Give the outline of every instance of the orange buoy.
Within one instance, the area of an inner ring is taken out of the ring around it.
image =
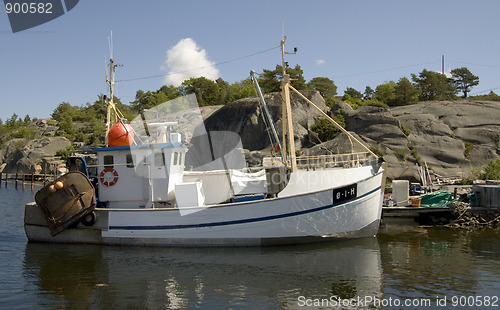
[[[108,138],[108,142],[109,146],[113,147],[120,146],[127,146],[132,144],[134,136],[131,125],[129,124],[124,124],[119,122],[112,125],[109,131]]]
[[[55,184],[55,188],[58,190],[62,189],[64,185],[63,182],[59,181],[58,180]]]
[[[53,183],[52,185],[50,185],[48,189],[50,191],[48,192],[55,193],[57,189],[55,187]]]

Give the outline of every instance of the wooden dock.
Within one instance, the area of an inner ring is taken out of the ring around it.
[[[415,218],[423,214],[427,214],[454,211],[447,207],[428,207],[430,208],[422,207],[413,207],[407,206],[409,207],[383,207],[382,216],[385,217],[398,217],[411,218]]]
[[[17,189],[20,182],[22,185],[22,189],[25,189],[27,183],[29,183],[31,190],[33,191],[35,185],[45,185],[50,182],[56,179],[59,176],[52,174],[37,174],[33,173],[29,174],[21,173],[0,173],[0,188],[3,182],[5,187],[8,187],[8,183],[14,183],[15,188]]]
[[[413,222],[420,225],[442,225],[447,224],[457,217],[456,210],[452,208],[446,207],[413,207],[409,206],[407,207],[383,207],[382,214],[383,221],[401,220],[405,220]]]

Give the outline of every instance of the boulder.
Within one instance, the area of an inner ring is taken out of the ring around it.
[[[270,141],[257,96],[238,100],[226,105],[213,113],[205,119],[205,123],[206,129],[210,131],[230,131],[239,134],[244,148],[250,151],[262,150],[270,147]],[[291,101],[294,132],[294,138],[296,142],[296,147],[298,150],[309,143],[308,133],[308,129],[321,115],[315,108],[311,106],[296,94],[291,92]],[[269,108],[271,116],[276,124],[278,132],[282,132],[281,111],[282,101],[280,92],[263,95]],[[318,91],[302,91],[303,94],[325,112],[329,110]]]
[[[44,137],[44,138],[32,140],[23,145],[15,147],[16,143],[19,144],[20,141],[9,141],[7,146],[3,148],[4,153],[3,160],[6,164],[4,168],[4,172],[15,173],[17,172],[22,173],[44,173],[42,172],[53,173],[55,169],[60,169],[61,165],[64,165],[60,158],[55,156],[57,151],[65,149],[72,144],[66,137]],[[45,171],[46,166],[50,171]]]
[[[49,119],[42,119],[37,121],[33,124],[37,127],[37,129],[42,136],[55,136],[59,129],[59,127],[53,123],[57,123],[56,122]]]
[[[355,110],[346,113],[345,115],[346,129],[357,133],[362,136],[394,148],[399,148],[407,145],[407,138],[401,129],[401,125],[398,119],[392,116],[389,110],[381,107],[363,106]]]
[[[458,128],[454,131],[455,137],[473,144],[476,145],[485,145],[490,146],[494,148],[500,149],[500,126],[486,126],[467,128]]]

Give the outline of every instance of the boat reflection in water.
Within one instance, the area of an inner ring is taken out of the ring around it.
[[[376,237],[317,245],[290,246],[255,248],[153,248],[59,245],[27,244],[25,252],[24,276],[28,282],[37,285],[37,298],[42,299],[39,303],[54,308],[86,309],[90,308],[111,309],[146,308],[189,309],[194,308],[217,309],[240,308],[259,308],[266,309],[279,308],[292,309],[299,308],[299,297],[311,299],[346,299],[361,296],[382,296],[382,271],[379,245]]]

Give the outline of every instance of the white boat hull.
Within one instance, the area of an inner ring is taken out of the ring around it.
[[[184,215],[176,208],[141,209],[96,209],[97,221],[91,228],[81,224],[52,237],[39,208],[34,204],[27,204],[25,212],[25,230],[30,241],[99,244],[110,245],[173,246],[254,246],[324,241],[335,238],[352,238],[372,236],[377,233],[381,215],[383,192],[382,185],[382,170],[376,174],[350,185],[304,194],[245,202],[224,204],[192,209],[190,214]],[[353,187],[357,188],[355,195],[345,192]]]

